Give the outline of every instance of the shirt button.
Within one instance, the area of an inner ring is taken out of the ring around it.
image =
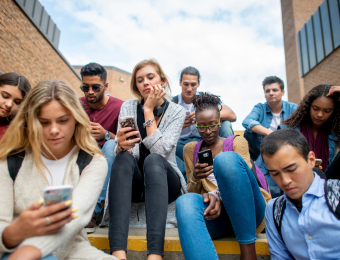
[[[312,238],[312,236],[308,236],[308,239],[311,240]]]

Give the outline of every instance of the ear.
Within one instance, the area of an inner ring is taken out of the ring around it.
[[[285,90],[284,89],[282,90],[281,91],[283,95],[285,94]]]
[[[315,155],[313,151],[310,151],[307,157],[307,161],[309,165],[313,168],[315,167]]]
[[[104,90],[107,91],[109,84],[108,82],[107,82],[104,87]]]

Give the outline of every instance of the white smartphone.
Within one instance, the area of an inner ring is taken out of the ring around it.
[[[55,204],[63,201],[72,200],[72,196],[73,186],[71,185],[61,185],[59,186],[50,186],[43,189],[44,206],[47,206]],[[71,207],[71,206],[72,205],[68,206]]]

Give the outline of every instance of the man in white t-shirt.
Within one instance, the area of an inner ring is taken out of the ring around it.
[[[283,120],[285,120],[296,110],[297,106],[296,104],[281,100],[284,94],[284,84],[282,80],[275,76],[269,76],[264,79],[262,83],[266,101],[265,103],[258,103],[244,120],[242,124],[245,129],[244,136],[248,140],[251,158],[255,161],[260,154],[260,145],[263,138],[276,130]]]

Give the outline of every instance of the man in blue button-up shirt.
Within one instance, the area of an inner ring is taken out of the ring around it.
[[[299,132],[292,129],[284,129],[276,132],[263,139],[261,146],[261,153],[264,160],[273,179],[284,192],[284,198],[286,201],[286,207],[284,211],[278,210],[273,214],[274,199],[268,202],[265,216],[267,237],[272,260],[298,259],[300,260],[319,259],[340,259],[340,221],[330,209],[326,203],[325,190],[325,181],[312,171],[315,164],[315,155],[309,148],[307,141]],[[338,191],[329,195],[334,203],[339,204],[340,190],[339,182],[335,181]],[[277,223],[282,215],[281,228],[276,227],[275,222]],[[281,237],[278,231],[281,230]]]
[[[260,144],[264,136],[268,135],[275,131],[282,121],[285,120],[296,110],[297,106],[296,104],[281,100],[284,93],[284,85],[283,81],[279,78],[275,76],[269,76],[264,79],[262,83],[265,95],[266,101],[264,104],[260,103],[254,106],[253,110],[251,112],[244,120],[242,124],[245,129],[244,136],[247,140],[249,144],[249,149],[251,157],[254,161],[257,159],[260,153]]]

